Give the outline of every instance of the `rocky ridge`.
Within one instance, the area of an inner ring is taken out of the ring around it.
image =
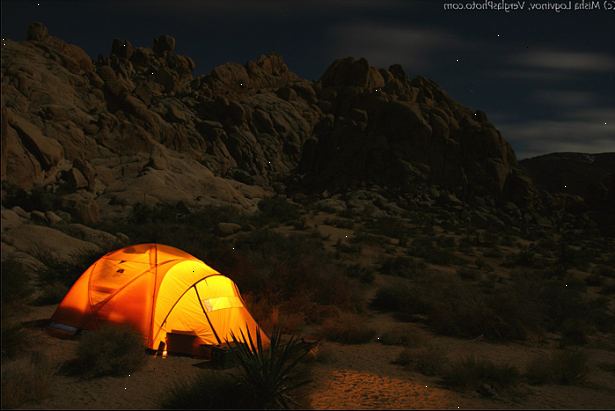
[[[337,197],[353,191],[367,193],[365,198],[390,197],[402,204],[427,205],[439,200],[456,206],[467,200],[484,206],[507,203],[514,208],[535,209],[539,197],[530,178],[518,166],[513,150],[483,112],[469,109],[454,101],[435,83],[422,77],[409,78],[399,64],[378,70],[363,59],[345,58],[334,61],[317,82],[307,81],[291,71],[278,54],[263,55],[245,64],[227,63],[216,67],[207,75],[195,77],[193,60],[176,52],[175,38],[165,35],[155,38],[151,47],[135,47],[127,40],[113,39],[110,54],[93,60],[80,48],[50,35],[43,23],[30,24],[25,42],[6,40],[2,50],[2,158],[3,208],[21,206],[5,218],[13,222],[41,211],[40,221],[51,222],[43,212],[53,210],[61,220],[90,226],[127,217],[135,204],[175,203],[180,201],[189,206],[230,205],[253,211],[260,200],[271,195]],[[54,197],[52,206],[42,207],[34,198]],[[15,247],[15,241],[4,243],[10,236],[3,231],[3,247]]]

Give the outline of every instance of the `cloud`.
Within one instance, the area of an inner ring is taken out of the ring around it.
[[[516,148],[517,157],[521,159],[553,152],[583,152],[588,153],[615,152],[615,107],[608,107],[603,109],[583,110],[562,115],[562,119],[558,120],[547,119],[524,122],[506,122],[496,123],[506,139]]]
[[[575,77],[575,73],[561,71],[555,72],[551,70],[529,68],[525,67],[520,67],[513,69],[504,69],[494,72],[495,76],[501,78],[526,81],[551,82],[567,81]]]
[[[399,63],[412,70],[420,70],[430,67],[433,60],[432,55],[443,50],[449,51],[465,49],[474,46],[469,42],[460,38],[458,34],[435,28],[426,28],[403,26],[395,26],[369,22],[353,22],[335,26],[330,31],[332,54],[341,56],[348,55],[366,57],[371,64],[382,67],[387,67],[392,64]]]
[[[583,91],[565,90],[538,90],[531,96],[532,100],[539,103],[552,106],[567,107],[594,105],[598,102],[598,97],[595,93]]]
[[[615,70],[615,56],[601,53],[553,50],[537,50],[514,55],[509,58],[509,63],[521,66],[539,69],[568,71],[581,72],[606,72]]]

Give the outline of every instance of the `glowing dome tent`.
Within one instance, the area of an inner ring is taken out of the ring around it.
[[[238,336],[247,329],[255,337],[258,326],[246,308],[234,282],[191,255],[173,247],[157,244],[141,244],[123,248],[106,254],[89,267],[75,283],[59,305],[52,318],[51,328],[63,330],[93,329],[102,324],[129,324],[141,333],[148,348],[158,349],[160,342],[166,342],[167,334],[186,334],[195,336],[195,342],[199,344],[220,344],[231,339],[231,332]],[[261,332],[264,341],[268,341],[267,337]]]

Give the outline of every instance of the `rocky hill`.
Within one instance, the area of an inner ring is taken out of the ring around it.
[[[520,166],[526,170],[538,187],[551,193],[566,193],[582,197],[589,206],[594,208],[615,207],[615,153],[588,154],[578,153],[553,153],[520,161]]]
[[[604,233],[615,234],[615,215],[613,211],[615,207],[615,153],[586,154],[582,153],[553,153],[520,161],[520,165],[532,179],[537,188],[549,194],[549,198],[572,211],[579,211],[588,212],[595,220],[599,221]]]
[[[26,42],[7,41],[2,48],[3,180],[24,190],[40,185],[63,190],[67,203],[96,203],[89,208],[127,205],[145,201],[228,202],[250,208],[270,190],[266,187],[284,187],[281,183],[312,190],[334,190],[373,183],[398,189],[422,183],[437,184],[466,199],[477,195],[520,202],[527,201],[528,183],[517,174],[514,151],[482,112],[466,108],[450,98],[435,83],[419,76],[410,80],[399,65],[377,70],[364,59],[345,58],[335,61],[317,82],[308,81],[291,72],[279,55],[264,55],[243,65],[230,62],[215,68],[207,75],[194,77],[194,61],[175,52],[175,39],[167,35],[155,39],[151,48],[135,47],[127,40],[113,40],[110,55],[93,61],[82,49],[50,35],[42,23],[31,24]]]
[[[115,234],[85,230],[127,218],[138,205],[181,204],[185,207],[224,205],[254,211],[261,200],[276,194],[297,200],[326,201],[329,207],[340,209],[363,202],[375,202],[379,214],[386,215],[390,210],[446,204],[459,210],[466,201],[477,219],[504,226],[508,220],[546,224],[539,211],[584,201],[561,202],[561,195],[538,190],[527,172],[518,165],[513,150],[483,112],[467,108],[450,98],[436,83],[422,77],[409,78],[399,64],[377,69],[363,59],[345,58],[334,61],[317,81],[306,80],[291,71],[278,54],[264,55],[245,64],[227,63],[216,67],[207,75],[195,76],[193,59],[175,53],[175,39],[167,34],[154,39],[152,47],[135,47],[127,40],[113,40],[110,54],[93,60],[81,48],[50,35],[42,23],[30,24],[26,41],[5,40],[2,50],[2,152],[3,250],[21,250],[30,255],[33,239],[53,239],[35,247],[52,250],[55,244],[72,244],[64,235],[104,247],[118,239]],[[55,222],[83,225],[61,233],[52,233]]]

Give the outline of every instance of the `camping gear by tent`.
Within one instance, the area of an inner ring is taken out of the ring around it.
[[[148,348],[157,349],[162,341],[168,345],[170,337],[186,335],[191,336],[194,345],[220,345],[231,339],[231,332],[238,336],[247,329],[255,336],[259,327],[248,311],[234,282],[191,255],[173,247],[153,243],[130,246],[108,253],[92,264],[78,279],[59,305],[51,320],[51,329],[68,331],[82,329],[92,329],[103,324],[128,324],[141,333]],[[260,331],[265,342],[267,337]]]

